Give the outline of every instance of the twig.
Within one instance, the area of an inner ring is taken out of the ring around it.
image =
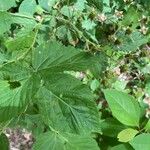
[[[86,43],[88,43],[92,45],[92,47],[93,45],[95,49],[99,51],[100,49],[101,51],[101,46],[97,44],[96,44],[88,39],[87,38],[83,33],[83,32],[78,29],[74,24],[69,21],[65,19],[60,17],[56,17],[56,19],[65,23],[66,24],[70,25],[78,34],[78,35],[84,39]]]

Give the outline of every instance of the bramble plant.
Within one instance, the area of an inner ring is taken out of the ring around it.
[[[150,22],[149,18],[150,12],[150,2],[142,0],[43,0],[0,0],[0,149],[5,150],[9,149],[9,142],[5,134],[6,128],[24,128],[32,133],[35,140],[33,146],[33,150],[123,150],[150,150],[150,123],[149,119],[150,115],[150,80],[149,76],[150,72],[149,45],[150,33],[149,28]]]

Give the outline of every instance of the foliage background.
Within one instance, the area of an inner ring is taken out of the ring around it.
[[[119,149],[126,150],[139,149],[150,150],[149,138],[150,124],[149,118],[150,114],[150,45],[149,41],[150,37],[150,32],[149,28],[150,22],[149,16],[150,12],[149,8],[150,4],[149,0],[4,0],[0,0],[0,100],[0,118],[1,128],[0,146],[4,149],[8,149],[8,142],[3,132],[7,127],[17,126],[27,129],[32,132],[36,140],[33,149],[37,150],[44,149],[66,149],[73,150],[77,149],[86,150],[90,149],[115,150]]]

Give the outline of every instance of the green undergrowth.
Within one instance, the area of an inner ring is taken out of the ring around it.
[[[24,128],[31,132],[35,140],[32,150],[132,150],[150,150],[150,123],[149,119],[150,115],[150,41],[150,32],[149,28],[150,24],[150,2],[143,0],[4,0],[0,0],[0,134],[0,149],[5,150],[9,150],[9,143],[4,131],[7,128]]]

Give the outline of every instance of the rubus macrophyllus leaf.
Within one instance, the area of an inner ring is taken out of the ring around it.
[[[100,132],[100,127],[99,116],[97,108],[94,102],[94,98],[92,94],[86,85],[83,85],[82,82],[81,82],[70,75],[64,74],[63,73],[59,74],[43,75],[43,82],[44,86],[40,88],[38,92],[36,97],[38,106],[39,106],[40,112],[44,121],[47,125],[51,125],[54,128],[59,131],[82,133],[86,134],[93,131]]]
[[[81,51],[80,49],[77,49],[71,46],[69,46],[67,47],[58,42],[56,42],[52,41],[54,42],[49,42],[39,46],[38,48],[34,50],[33,55],[32,65],[37,72],[54,72],[73,71],[84,71],[89,70],[97,77],[99,77],[102,71],[104,66],[102,65],[105,63],[105,59],[104,55],[93,55],[89,53]]]
[[[68,133],[51,132],[47,132],[45,133],[40,135],[37,139],[33,147],[33,150],[42,150],[40,149],[49,150],[51,149],[56,150],[92,150],[99,150],[99,148],[95,140],[90,137],[85,135],[79,135]]]
[[[19,115],[23,112],[25,111],[25,109],[29,104],[33,98],[38,89],[39,82],[40,82],[39,78],[35,74],[30,71],[30,69],[26,68],[28,66],[20,66],[24,64],[22,63],[12,63],[14,62],[1,66],[0,71],[0,100],[1,98],[0,105],[0,122],[3,122],[11,119],[18,116]]]

